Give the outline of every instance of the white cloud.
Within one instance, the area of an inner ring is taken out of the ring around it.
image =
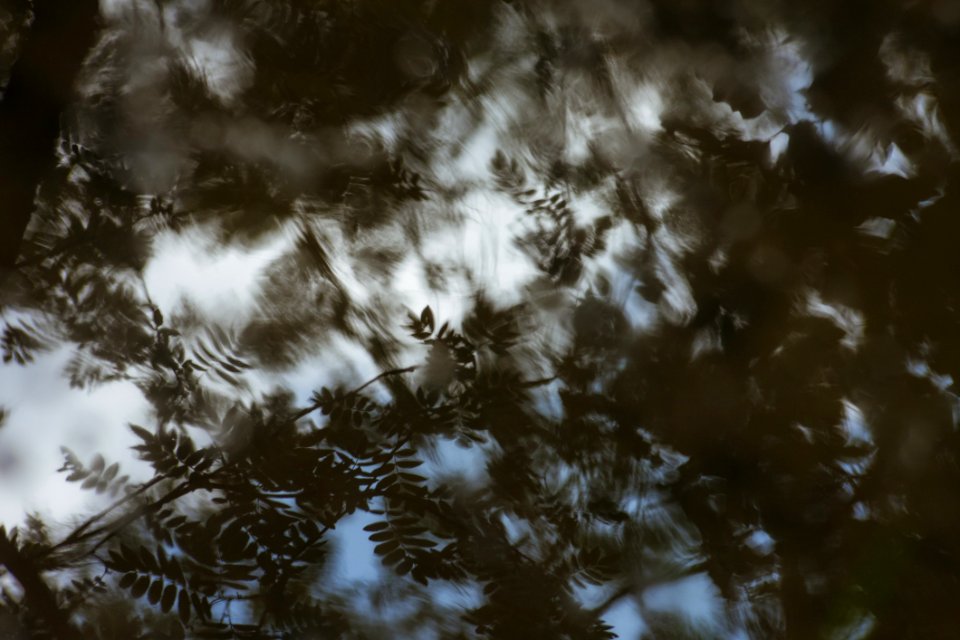
[[[668,613],[680,616],[688,625],[718,638],[725,636],[724,603],[718,589],[706,574],[701,573],[647,589],[643,595],[643,602],[648,611]]]
[[[211,236],[195,228],[186,233],[165,232],[156,237],[154,244],[154,254],[145,271],[144,278],[154,303],[167,313],[176,309],[182,301],[187,301],[213,320],[234,319],[239,322],[249,314],[259,288],[258,279],[266,266],[280,254],[290,241],[284,234],[277,234],[268,238],[256,248],[223,247]]]
[[[0,430],[0,449],[10,469],[0,472],[0,522],[9,525],[21,522],[27,511],[36,510],[54,522],[63,522],[86,506],[92,506],[103,501],[90,491],[81,491],[78,483],[66,483],[64,475],[54,473],[62,464],[61,446],[70,447],[85,464],[98,452],[110,462],[119,460],[123,474],[130,474],[136,481],[148,476],[144,464],[134,460],[129,448],[136,439],[126,426],[128,422],[144,423],[149,413],[149,406],[139,390],[130,382],[113,382],[100,385],[85,393],[71,388],[62,371],[73,349],[67,345],[55,351],[39,355],[33,363],[23,366],[9,364],[0,366],[0,405],[10,410],[6,423]]]

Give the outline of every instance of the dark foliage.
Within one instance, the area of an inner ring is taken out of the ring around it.
[[[61,120],[59,150],[37,133],[31,228],[4,225],[20,252],[1,285],[3,362],[24,367],[53,347],[73,350],[65,372],[75,388],[128,379],[150,400],[153,425],[129,425],[151,479],[136,483],[128,461],[64,454],[64,478],[104,497],[104,508],[66,530],[34,517],[0,537],[4,585],[0,613],[37,638],[249,638],[380,637],[603,638],[615,637],[608,612],[619,602],[635,603],[652,637],[839,638],[952,638],[960,626],[960,443],[956,381],[960,379],[960,270],[956,131],[960,125],[956,49],[960,16],[945,2],[413,2],[217,1],[204,8],[126,14],[109,25],[82,72],[84,91]],[[163,310],[151,298],[144,274],[160,237],[211,237],[215,245],[244,249],[286,233],[290,242],[266,269],[251,315],[214,322],[187,305]],[[491,209],[515,206],[520,214],[499,240],[529,268],[518,297],[500,296],[454,258],[429,255],[474,214],[477,183]],[[359,346],[380,373],[365,381],[335,364],[306,400],[271,378],[331,348],[336,339]],[[360,598],[332,573],[334,532],[360,516],[382,579]],[[242,48],[252,68],[230,91],[201,77],[167,35]],[[436,303],[411,312],[388,286],[407,258],[420,260],[432,293],[466,282],[463,317],[448,317]],[[646,605],[650,589],[690,578],[705,579],[720,609],[707,627]],[[157,78],[134,84],[125,64],[159,56]],[[452,444],[468,452],[476,469],[444,469],[442,451]],[[434,596],[446,589],[477,592],[469,606],[450,606]]]

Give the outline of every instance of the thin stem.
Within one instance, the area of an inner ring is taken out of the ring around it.
[[[49,549],[48,553],[68,545],[79,541],[85,538],[82,534],[92,525],[106,516],[111,512],[122,505],[140,495],[163,480],[168,477],[165,475],[160,475],[142,485],[136,490],[120,498],[98,513],[88,519],[71,532],[66,538]]]
[[[520,385],[523,388],[534,388],[539,386],[543,386],[549,384],[558,379],[558,376],[552,376],[550,377],[521,382]]]
[[[349,393],[350,395],[355,394],[374,383],[386,377],[408,373],[415,371],[419,367],[416,365],[400,368],[393,369],[383,372],[350,392]]]
[[[194,490],[202,488],[189,480],[180,484],[157,500],[141,507],[123,517],[113,525],[106,525],[88,533],[86,537],[93,537],[106,531],[110,531],[88,552],[93,553],[109,540],[119,533],[125,527],[148,513],[152,512]]]
[[[408,373],[415,371],[419,367],[416,365],[412,366],[393,369],[383,372],[354,389],[348,392],[346,395],[352,395],[359,392],[378,381],[386,377]],[[293,414],[291,418],[294,422],[298,421],[320,408],[320,403],[315,403]]]

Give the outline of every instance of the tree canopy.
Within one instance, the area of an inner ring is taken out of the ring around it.
[[[953,638],[960,627],[960,403],[960,269],[956,132],[960,126],[960,13],[950,0],[821,2],[677,0],[168,0],[85,3],[40,1],[2,6],[7,86],[0,104],[1,165],[0,190],[6,201],[0,299],[3,362],[26,371],[44,352],[69,351],[63,373],[78,393],[115,381],[134,385],[150,405],[149,422],[103,427],[136,438],[129,459],[64,451],[63,479],[104,497],[99,509],[62,523],[32,512],[0,529],[0,631],[23,638],[611,638],[625,605],[649,638]],[[157,294],[172,246],[199,254],[231,251],[259,267],[245,305]],[[349,584],[332,568],[337,528],[359,530],[380,566],[375,580]],[[682,598],[682,586],[699,589],[700,615],[664,600]],[[11,405],[0,418],[13,425],[19,408]]]

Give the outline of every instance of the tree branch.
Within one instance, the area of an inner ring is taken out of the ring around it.
[[[90,554],[94,552],[126,527],[148,513],[156,511],[171,502],[195,490],[202,488],[189,479],[178,485],[158,499],[151,503],[144,505],[123,517],[113,524],[101,527],[88,533],[85,537],[94,537],[104,532],[109,532],[90,550]]]
[[[24,555],[14,542],[8,538],[5,528],[0,524],[0,564],[4,565],[13,577],[18,581],[24,592],[24,598],[28,607],[39,614],[47,623],[57,639],[64,640],[80,639],[80,634],[70,625],[66,612],[59,607],[54,594],[41,576],[38,569],[30,558]]]
[[[98,513],[88,519],[71,532],[64,540],[50,548],[51,552],[78,541],[84,539],[82,535],[88,528],[117,508],[129,501],[140,495],[163,480],[168,477],[162,474],[155,477],[142,485],[136,490],[120,498]]]
[[[392,369],[381,373],[375,377],[369,380],[358,387],[348,392],[347,395],[355,394],[359,392],[378,381],[389,376],[400,375],[412,372],[419,368],[416,364],[408,367]],[[320,408],[320,403],[315,403],[295,413],[290,418],[295,422],[305,417]]]

